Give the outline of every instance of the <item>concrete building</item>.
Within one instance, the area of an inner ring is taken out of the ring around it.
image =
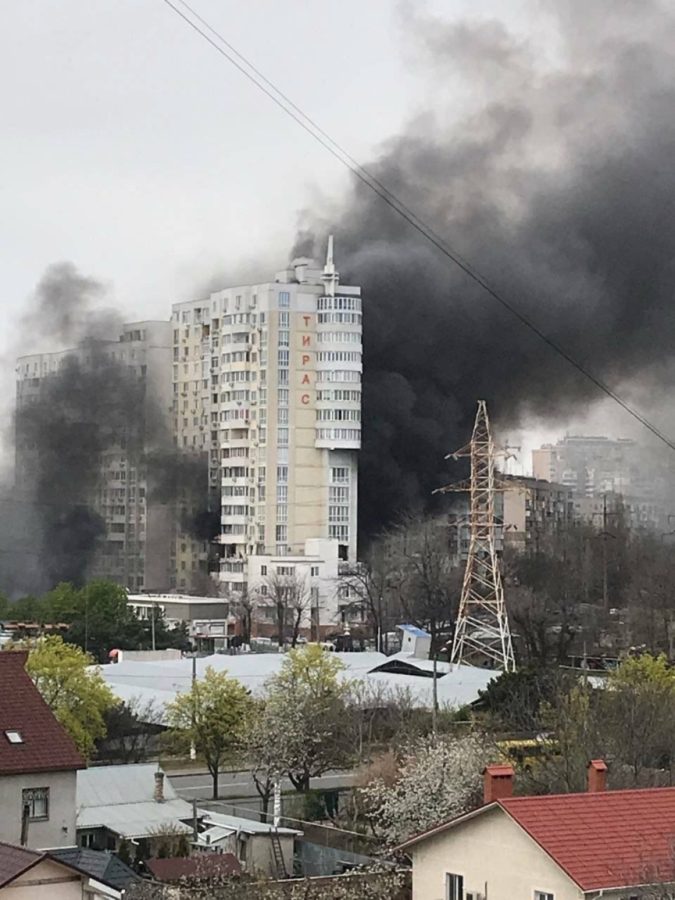
[[[641,451],[636,442],[630,439],[613,440],[605,436],[589,436],[567,435],[555,444],[546,444],[532,451],[533,476],[537,479],[559,483],[574,490],[576,497],[596,496],[606,492],[621,494],[643,492],[645,475]]]
[[[218,597],[206,597],[176,594],[149,594],[128,594],[127,604],[141,620],[151,620],[153,614],[160,613],[167,627],[172,628],[182,624],[186,625],[189,637],[202,649],[208,649],[212,652],[227,647],[227,638],[235,634],[237,619],[231,613],[230,604],[226,599]]]
[[[514,900],[520,898],[535,900],[626,900],[669,895],[675,880],[671,838],[675,827],[675,788],[605,791],[606,766],[602,760],[593,760],[589,767],[589,789],[587,793],[512,797],[513,768],[504,765],[490,766],[485,770],[485,805],[413,838],[398,848],[413,856],[413,900]]]
[[[51,376],[55,376],[68,361],[74,359],[84,368],[97,365],[102,360],[120,364],[138,376],[143,388],[141,392],[145,406],[143,419],[146,430],[139,443],[119,441],[108,444],[101,455],[97,480],[89,500],[91,506],[104,520],[106,531],[88,576],[110,579],[134,590],[167,590],[171,581],[171,552],[173,533],[173,516],[163,504],[154,501],[148,487],[144,450],[158,449],[170,442],[171,371],[171,327],[169,322],[143,321],[124,325],[119,340],[89,342],[78,347],[57,352],[20,357],[17,363],[17,406],[19,410],[37,398]],[[18,432],[16,451],[16,482],[19,493],[30,494],[34,485],[36,462],[33,448],[26,446]]]
[[[320,269],[312,259],[297,258],[271,282],[225,288],[201,300],[173,304],[173,409],[176,446],[208,455],[211,502],[219,506],[221,523],[218,544],[218,577],[224,593],[235,598],[249,585],[249,560],[255,557],[254,572],[269,557],[304,556],[310,540],[333,541],[339,560],[356,559],[357,517],[357,458],[361,437],[362,322],[360,288],[339,285],[330,238],[325,266]],[[177,589],[186,589],[190,572],[208,567],[208,547],[181,537],[176,553]],[[335,620],[336,606],[322,605],[325,621]]]
[[[512,546],[518,549],[530,548],[536,550],[540,539],[571,523],[574,517],[574,494],[570,487],[541,479],[503,475],[502,479],[513,487],[506,487],[502,494],[500,515],[503,523],[503,541],[505,546]]]

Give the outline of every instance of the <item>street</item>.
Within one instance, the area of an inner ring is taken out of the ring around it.
[[[180,772],[176,774],[167,773],[170,781],[177,793],[184,799],[212,799],[212,777],[204,770],[197,772]],[[224,799],[244,799],[253,798],[257,800],[258,796],[252,776],[248,770],[236,772],[221,772],[219,778],[219,798]],[[355,773],[332,771],[323,776],[312,779],[311,789],[329,789],[349,787],[353,784]],[[282,791],[293,791],[293,785],[287,777],[281,780]]]

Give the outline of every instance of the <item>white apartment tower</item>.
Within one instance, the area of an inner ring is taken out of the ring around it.
[[[219,577],[224,590],[234,595],[241,591],[254,570],[250,564],[253,557],[304,557],[310,547],[333,547],[336,559],[356,560],[357,516],[357,456],[361,441],[362,317],[360,287],[340,285],[333,259],[333,242],[331,236],[323,269],[309,258],[297,258],[271,282],[222,289],[203,299],[173,305],[173,358],[174,430],[177,447],[207,453],[213,502],[220,502]],[[181,588],[181,572],[189,572],[205,548],[183,541],[177,552],[177,587]]]

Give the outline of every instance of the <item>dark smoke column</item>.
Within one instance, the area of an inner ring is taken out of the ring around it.
[[[510,33],[501,21],[437,20],[409,3],[405,34],[429,74],[431,104],[365,168],[414,211],[537,326],[602,381],[642,407],[671,437],[675,431],[672,413],[675,272],[673,242],[675,231],[675,116],[675,9],[672,3],[628,0],[567,1],[531,5],[538,25],[550,27],[557,50],[554,59],[544,55],[541,44]],[[432,490],[448,479],[442,457],[464,441],[478,398],[487,400],[496,428],[581,419],[602,396],[596,386],[504,310],[364,185],[355,181],[343,201],[340,220],[334,227],[343,277],[364,287],[364,346],[363,441],[360,471],[360,524],[363,532],[374,534],[408,508],[429,506]],[[467,86],[467,118],[458,121],[458,94]],[[301,234],[293,252],[312,252]],[[308,230],[320,234],[323,227],[309,216]],[[622,413],[618,431],[634,423]]]
[[[94,577],[109,578],[133,590],[168,590],[171,582],[171,545],[174,525],[172,507],[152,500],[147,487],[147,458],[150,453],[166,452],[170,444],[171,366],[171,331],[169,322],[148,321],[124,325],[119,340],[86,339],[72,350],[21,357],[17,362],[16,463],[15,502],[24,515],[30,516],[39,572],[26,572],[26,584],[42,591],[61,581],[81,582]]]

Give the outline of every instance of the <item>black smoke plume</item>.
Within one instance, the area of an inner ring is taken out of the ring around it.
[[[546,10],[549,39],[529,44],[498,21],[447,23],[409,12],[406,35],[415,37],[430,77],[433,101],[366,168],[416,212],[541,329],[611,387],[627,393],[651,391],[656,408],[671,387],[675,327],[675,8],[655,0],[553,0],[531,7],[537,24]],[[364,286],[364,434],[360,484],[361,524],[366,534],[375,532],[406,508],[427,504],[433,488],[452,479],[442,457],[468,441],[477,399],[486,399],[496,423],[510,427],[537,420],[550,422],[586,411],[600,396],[595,386],[499,306],[364,185],[355,179],[334,228],[342,281]],[[306,230],[325,232],[324,224],[307,216],[298,243],[306,250]],[[453,114],[460,96],[468,113]]]
[[[158,481],[158,501],[183,529],[200,539],[208,528],[204,521],[208,513],[208,478],[205,459],[183,454],[174,453],[166,417],[143,377],[106,351],[106,341],[118,340],[122,324],[119,314],[101,303],[107,298],[104,286],[79,272],[70,262],[48,267],[22,320],[26,343],[32,351],[76,348],[72,354],[64,354],[57,370],[42,378],[21,382],[23,395],[14,415],[16,466],[14,485],[3,488],[4,520],[0,529],[0,589],[11,596],[44,591],[63,581],[81,584],[90,576],[92,564],[107,530],[96,501],[103,466],[113,463],[123,449],[127,462],[136,468],[140,476],[150,471],[153,485]]]

